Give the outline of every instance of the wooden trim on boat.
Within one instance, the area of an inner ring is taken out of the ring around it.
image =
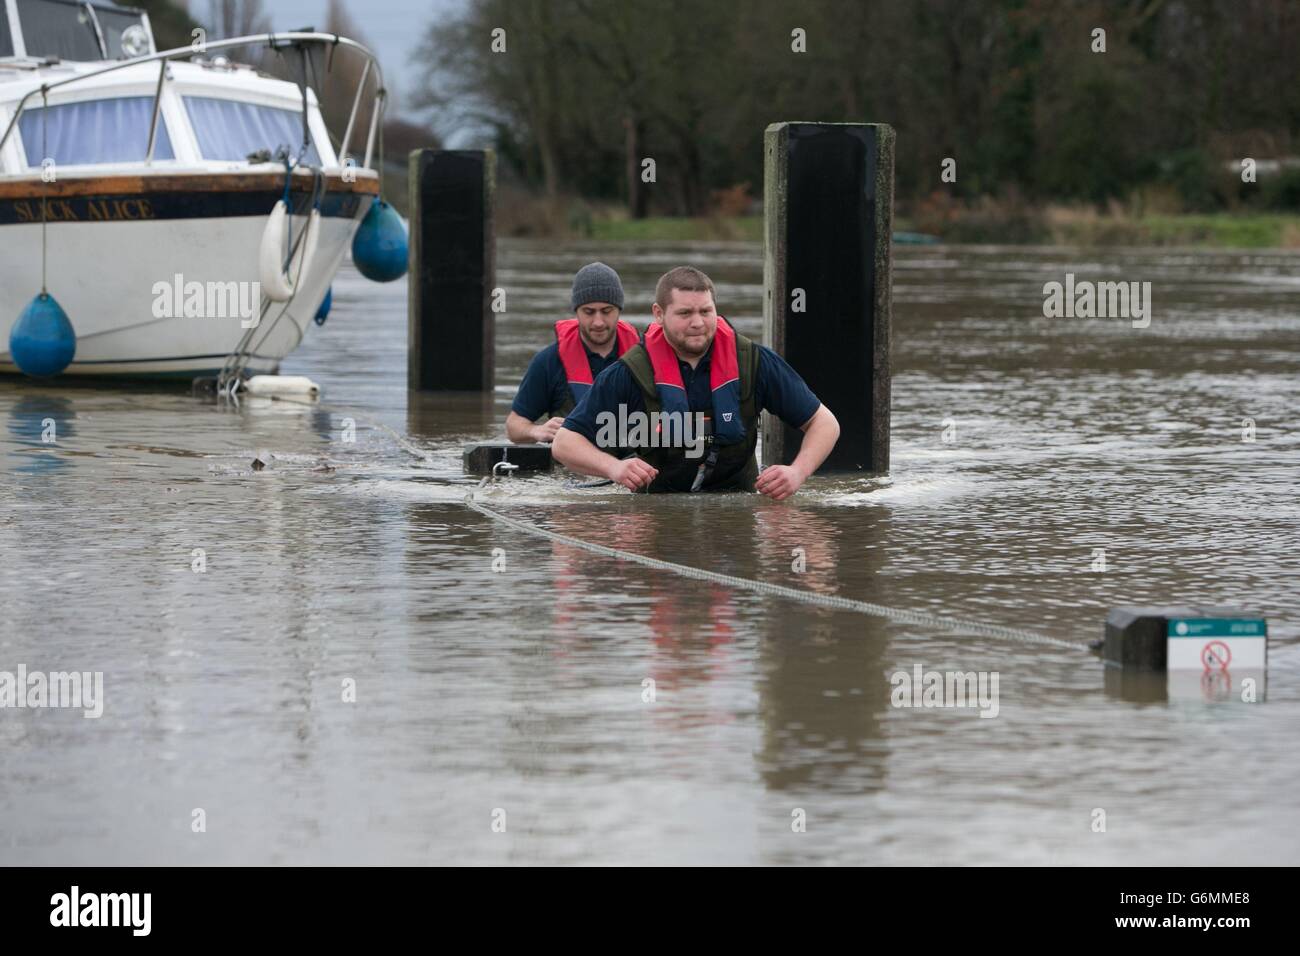
[[[31,179],[0,181],[0,199],[26,199],[47,197],[110,196],[122,194],[234,192],[264,192],[268,190],[283,191],[285,178],[284,173],[215,173],[198,172],[186,174],[73,176],[46,183],[37,175]],[[352,182],[345,182],[340,174],[325,174],[328,193],[353,193],[361,195],[379,195],[378,177],[360,175]],[[313,185],[313,177],[306,173],[295,173],[292,178],[291,193],[309,192]]]

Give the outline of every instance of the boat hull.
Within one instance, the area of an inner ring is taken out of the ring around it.
[[[301,343],[376,192],[374,181],[330,182],[321,203],[320,236],[313,260],[289,303],[271,303],[262,319],[258,251],[269,214],[284,192],[284,175],[259,173],[160,177],[115,177],[55,184],[0,182],[0,373],[20,373],[8,352],[9,331],[24,307],[40,291],[42,259],[41,194],[45,192],[47,288],[68,314],[77,336],[76,356],[64,375],[118,378],[189,378],[217,372],[248,330],[243,323],[257,320],[248,371],[269,374]],[[311,202],[311,176],[299,175],[292,187],[294,235],[306,224]],[[222,292],[242,293],[245,310],[233,307],[237,301]]]

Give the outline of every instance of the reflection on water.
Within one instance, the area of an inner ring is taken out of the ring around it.
[[[761,256],[744,243],[625,247],[507,242],[498,257],[512,310],[499,318],[496,393],[408,396],[405,381],[405,289],[339,277],[332,316],[285,368],[324,384],[321,406],[254,401],[232,411],[178,393],[0,382],[0,669],[103,670],[105,714],[0,709],[0,861],[13,863],[310,862],[1295,862],[1300,769],[1296,756],[1300,441],[1290,421],[1300,403],[1300,323],[1293,306],[1300,254],[914,247],[897,250],[893,473],[888,479],[818,478],[787,504],[747,496],[633,497],[617,489],[565,490],[560,474],[503,482],[482,492],[496,509],[570,536],[748,579],[1022,628],[1081,643],[1099,635],[1107,607],[1157,603],[1246,605],[1271,619],[1267,703],[1244,705],[1221,688],[1106,672],[1089,653],[951,635],[670,575],[517,534],[462,507],[461,444],[498,434],[515,384],[563,311],[572,270],[599,257],[623,272],[632,320],[644,324],[657,275],[688,260],[718,280],[720,310],[747,334],[761,335]],[[1153,282],[1154,320],[1145,331],[1118,320],[1044,320],[1041,285],[1065,275]],[[923,668],[1000,673],[1000,716],[986,721],[968,709],[892,708],[890,673]],[[411,436],[427,458],[406,454],[376,422]],[[1107,809],[1108,833],[1091,832],[1095,807]],[[195,807],[206,810],[208,833],[190,831]],[[507,811],[507,833],[491,832],[493,809]]]
[[[6,471],[26,475],[50,475],[71,466],[71,459],[55,453],[55,443],[61,438],[71,438],[76,435],[74,405],[56,394],[38,392],[22,395],[13,402],[7,421],[9,432],[8,454],[6,458]]]

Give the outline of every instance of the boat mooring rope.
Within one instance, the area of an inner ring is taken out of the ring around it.
[[[463,498],[463,504],[471,510],[489,519],[526,535],[574,547],[600,556],[609,557],[688,578],[720,584],[732,588],[834,609],[859,613],[955,634],[968,634],[1018,642],[1053,646],[1081,652],[1089,651],[1086,644],[1054,638],[1031,631],[927,612],[903,609],[725,574],[663,560],[598,544],[553,531],[506,515],[475,500],[476,489]],[[370,422],[393,437],[402,449],[432,465],[433,460],[430,454],[391,428],[379,422]]]

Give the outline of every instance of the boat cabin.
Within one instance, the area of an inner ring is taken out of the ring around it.
[[[147,14],[108,3],[67,0],[0,0],[0,135],[9,134],[0,148],[0,177],[38,173],[51,164],[60,173],[123,171],[123,167],[170,172],[187,170],[232,171],[270,162],[281,148],[307,165],[333,167],[338,163],[312,90],[308,90],[308,117],[304,132],[302,90],[298,85],[271,77],[219,55],[167,60],[165,70],[158,60]],[[51,85],[46,109],[39,91],[42,85]],[[9,128],[21,102],[22,109],[14,128]]]

